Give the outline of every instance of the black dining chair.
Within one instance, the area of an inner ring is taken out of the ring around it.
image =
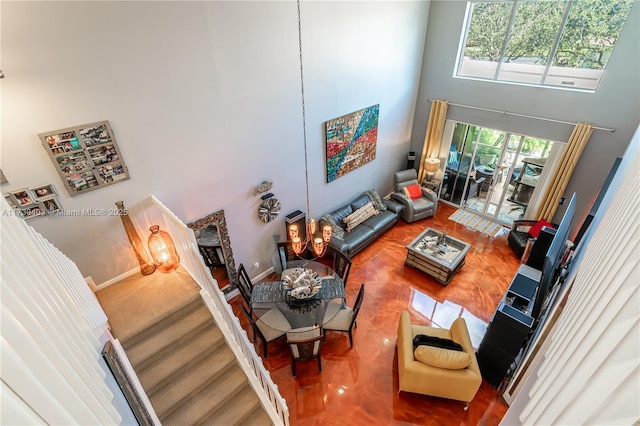
[[[249,321],[253,330],[254,340],[255,342],[256,336],[263,342],[263,351],[265,360],[268,356],[268,343],[280,337],[285,336],[292,327],[286,318],[279,309],[275,308],[270,310],[258,319],[254,319],[252,314],[248,312],[244,305],[240,304],[242,310],[245,316]]]
[[[238,284],[237,282],[238,289],[246,303],[249,308],[250,312],[252,312],[251,303],[251,296],[253,285],[242,263],[240,263],[238,269],[238,274],[237,272],[238,280]]]
[[[340,251],[334,250],[333,257],[332,268],[336,273],[341,278],[346,289],[347,280],[348,278],[352,263],[351,259],[347,255]]]
[[[287,335],[287,344],[289,344],[292,361],[292,374],[295,379],[296,376],[296,362],[301,361],[307,361],[317,359],[319,371],[322,372],[321,357],[321,345],[322,339],[321,328],[317,327],[308,327],[293,329],[286,333]]]
[[[278,242],[277,247],[278,253],[283,270],[287,269],[287,263],[290,261],[296,260],[296,255],[293,249],[293,245],[291,241],[286,241],[284,242]]]
[[[363,283],[360,288],[353,308],[346,307],[342,308],[339,303],[330,302],[325,312],[325,315],[323,321],[323,334],[326,340],[326,331],[335,331],[346,332],[349,336],[350,346],[353,347],[352,331],[354,327],[357,327],[356,320],[362,304],[363,302],[365,285]]]

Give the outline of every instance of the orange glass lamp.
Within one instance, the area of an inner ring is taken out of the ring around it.
[[[171,272],[178,268],[180,264],[180,258],[178,254],[174,243],[170,235],[166,231],[161,231],[158,225],[154,225],[150,227],[151,234],[148,239],[148,246],[155,265],[157,270],[166,273]]]

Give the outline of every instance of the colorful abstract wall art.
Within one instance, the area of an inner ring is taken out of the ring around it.
[[[326,142],[327,183],[328,183],[365,164],[374,160],[376,156],[379,110],[379,103],[352,113],[325,122]]]

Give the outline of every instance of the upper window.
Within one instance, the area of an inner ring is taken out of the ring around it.
[[[597,87],[606,65],[632,6],[633,0],[508,0],[469,2],[466,19],[466,28],[460,47],[456,76],[594,91]]]

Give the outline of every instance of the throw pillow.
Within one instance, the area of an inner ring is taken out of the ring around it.
[[[379,213],[373,206],[373,202],[369,202],[363,206],[355,211],[350,215],[344,218],[343,220],[347,226],[347,232],[349,232],[370,217]]]
[[[544,219],[540,219],[536,224],[532,226],[528,233],[532,236],[532,237],[537,238],[542,228],[542,227],[546,226],[551,227],[552,225]]]
[[[332,228],[332,238],[335,238],[339,240],[343,240],[344,236],[344,229],[336,222],[331,214],[323,215],[319,220],[320,230],[325,225],[330,225]]]
[[[422,345],[417,347],[414,352],[414,358],[418,361],[431,366],[444,369],[449,369],[453,370],[458,369],[463,369],[467,367],[471,364],[471,358],[469,354],[465,352],[461,352],[429,346]]]
[[[442,348],[457,351],[463,351],[463,347],[459,344],[451,339],[447,339],[438,337],[421,334],[417,334],[413,339],[413,343],[414,349],[420,345],[424,345]]]
[[[413,200],[422,197],[422,190],[419,184],[415,184],[409,185],[404,187],[403,190],[404,194],[409,198]]]
[[[372,189],[373,190],[366,190],[365,193],[371,200],[376,210],[380,211],[387,210],[387,207],[382,200],[380,196],[376,191]]]

